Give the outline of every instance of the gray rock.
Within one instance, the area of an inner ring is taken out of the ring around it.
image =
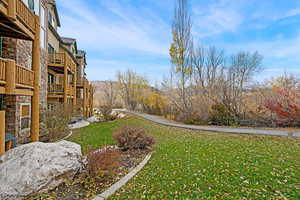
[[[82,154],[80,145],[71,142],[63,141],[55,143],[45,143],[37,142],[24,145],[11,150],[1,157],[0,158],[0,200],[6,200],[11,199],[18,200],[40,191],[46,191],[49,189],[56,187],[64,181],[73,177],[82,167]]]

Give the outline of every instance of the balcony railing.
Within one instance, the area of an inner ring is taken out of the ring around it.
[[[49,83],[48,86],[48,93],[55,94],[59,94],[64,93],[64,86],[61,84],[55,84]]]
[[[32,87],[33,89],[34,83],[34,72],[31,70],[18,65],[16,65],[16,82],[17,86],[22,87]]]
[[[66,62],[67,60],[67,67],[73,72],[75,72],[76,64],[71,57],[67,54],[66,58],[67,58]]]
[[[73,96],[75,93],[75,89],[73,85],[69,85],[68,87],[67,94],[71,96]]]
[[[49,58],[49,64],[60,65],[64,65],[65,61],[65,53],[49,53],[48,60]]]
[[[12,19],[11,23],[13,23],[18,26],[17,27],[21,29],[23,33],[20,34],[19,30],[15,32],[15,35],[19,36],[23,38],[25,32],[26,38],[29,38],[34,39],[34,35],[36,31],[36,16],[26,5],[22,0],[0,0],[1,5],[1,9],[8,18]],[[10,26],[9,24],[6,25]]]
[[[86,80],[86,78],[84,77],[80,77],[77,73],[77,83],[76,81],[77,86],[83,86]]]
[[[7,60],[1,59],[0,60],[0,83],[5,84],[6,82],[6,69],[8,64]]]
[[[49,65],[60,66],[65,66],[65,64],[68,68],[70,70],[74,72],[76,67],[76,63],[73,60],[69,55],[70,54],[64,53],[49,53],[48,58],[49,62],[48,63]]]
[[[78,105],[83,105],[83,99],[81,98],[77,98],[76,101]]]
[[[16,14],[20,21],[26,26],[30,29],[30,31],[34,33],[36,29],[35,16],[31,10],[26,6],[22,0],[17,0],[16,3]],[[12,1],[14,0],[9,0]]]
[[[57,84],[49,83],[48,86],[48,93],[51,95],[55,94],[60,95],[62,95],[64,92],[64,88],[63,84]],[[66,90],[67,95],[72,96],[75,94],[75,87],[72,85],[68,85],[67,88],[67,92]]]
[[[15,89],[33,89],[34,87],[34,73],[33,71],[29,69],[16,64],[14,60],[12,60],[0,58],[0,84],[5,87],[7,89],[6,93],[10,93],[14,95]]]

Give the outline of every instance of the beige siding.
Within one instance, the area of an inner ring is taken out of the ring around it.
[[[59,42],[52,32],[52,31],[49,30],[48,33],[48,43],[51,44],[51,45],[55,50],[57,53],[59,50]]]

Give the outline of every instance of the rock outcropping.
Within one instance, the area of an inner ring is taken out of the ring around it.
[[[73,178],[76,173],[82,168],[82,158],[81,147],[77,144],[65,141],[54,143],[43,143],[39,142],[23,145],[7,152],[4,156],[0,157],[0,200],[8,200],[13,199],[18,200],[40,191],[44,191],[57,186],[67,179]]]

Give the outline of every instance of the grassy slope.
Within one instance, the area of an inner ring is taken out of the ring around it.
[[[70,140],[80,143],[85,151],[89,143],[94,147],[114,143],[111,137],[111,133],[114,128],[127,124],[143,127],[157,139],[156,151],[151,160],[142,171],[115,195],[110,199],[231,199],[300,199],[300,139],[287,138],[283,137],[257,136],[223,134],[191,131],[161,126],[147,121],[135,118],[128,119],[102,124],[94,124],[81,130],[73,136]]]

